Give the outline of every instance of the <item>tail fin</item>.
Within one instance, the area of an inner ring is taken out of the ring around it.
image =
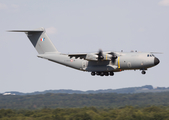
[[[57,50],[47,35],[45,29],[43,28],[39,28],[41,29],[33,30],[12,30],[8,32],[25,32],[27,36],[35,48],[39,54],[43,54],[47,52],[58,52]]]

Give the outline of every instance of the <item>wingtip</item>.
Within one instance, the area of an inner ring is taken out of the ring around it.
[[[149,53],[156,54],[164,54],[161,52],[151,52]]]

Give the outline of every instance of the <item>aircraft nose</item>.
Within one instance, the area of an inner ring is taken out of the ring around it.
[[[155,57],[154,60],[154,65],[160,64],[158,63],[160,62],[158,58]]]

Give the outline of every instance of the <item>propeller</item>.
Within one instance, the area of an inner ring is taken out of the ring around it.
[[[100,49],[97,55],[98,55],[98,60],[103,60],[106,55],[106,59],[107,59],[107,55],[106,54],[104,55],[102,50]],[[115,53],[113,52],[110,53],[106,53],[112,56],[111,59],[112,63],[115,63],[115,59],[117,59],[117,57]]]
[[[100,49],[98,53],[98,60],[100,60],[104,59],[103,53],[104,52]]]
[[[109,53],[113,56],[112,57],[111,59],[112,63],[115,63],[115,61],[117,58],[116,54],[113,52]]]

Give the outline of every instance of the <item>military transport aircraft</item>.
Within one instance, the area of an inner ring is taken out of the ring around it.
[[[27,36],[39,54],[38,57],[46,59],[50,61],[64,65],[78,70],[91,72],[92,77],[93,76],[97,75],[104,76],[113,76],[114,72],[118,72],[126,70],[141,70],[143,74],[147,73],[144,71],[151,67],[156,66],[160,62],[158,58],[157,58],[150,52],[146,53],[138,52],[131,52],[127,53],[120,51],[122,52],[115,52],[107,51],[109,52],[104,52],[101,50],[98,51],[98,53],[92,53],[72,54],[64,54],[58,51],[53,44],[47,35],[45,29],[43,28],[38,28],[40,29],[32,30],[12,30],[8,32],[25,32]]]

